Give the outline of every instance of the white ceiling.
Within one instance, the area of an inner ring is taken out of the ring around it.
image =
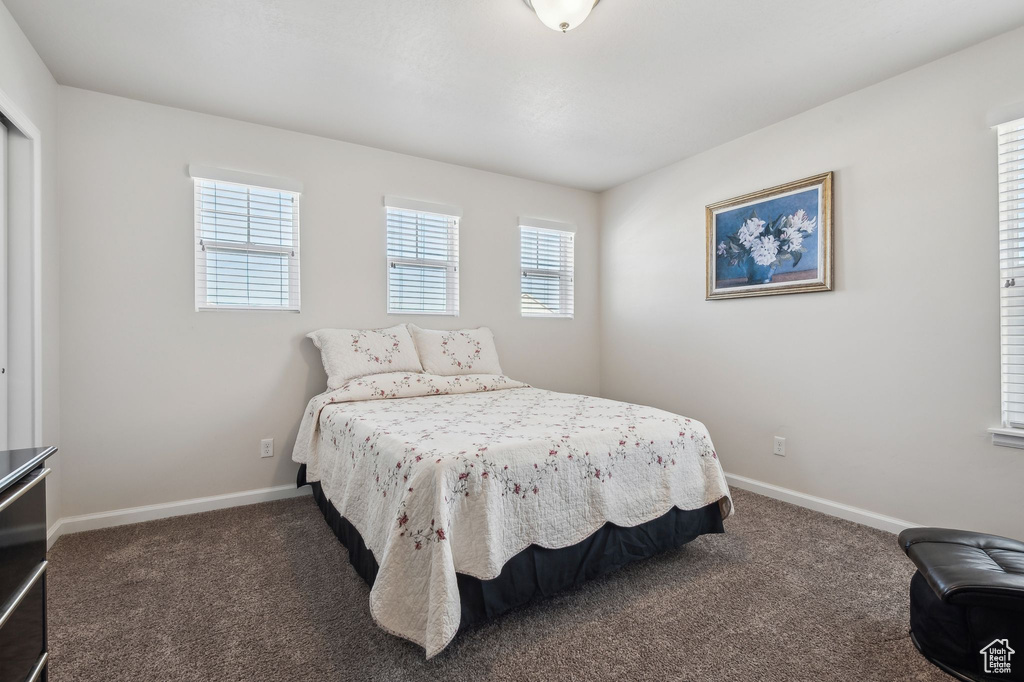
[[[520,0],[3,0],[57,79],[63,84],[335,138],[508,174],[593,190],[602,190],[1023,24],[1024,2],[1012,0],[603,0],[582,27],[565,35],[548,30]]]

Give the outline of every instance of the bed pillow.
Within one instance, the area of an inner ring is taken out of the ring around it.
[[[373,330],[339,329],[322,329],[308,334],[320,351],[323,365],[328,377],[328,388],[332,390],[340,388],[349,380],[367,375],[391,372],[423,372],[412,336],[405,325],[398,325],[390,328]]]
[[[476,374],[502,374],[492,332],[486,327],[450,331],[426,330],[410,324],[409,328],[412,333],[423,369],[426,373],[444,376]]]

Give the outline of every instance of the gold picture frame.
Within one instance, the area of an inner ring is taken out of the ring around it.
[[[826,291],[833,290],[833,171],[820,174],[712,204],[706,207],[706,300]],[[809,267],[809,255],[813,256],[814,267]]]

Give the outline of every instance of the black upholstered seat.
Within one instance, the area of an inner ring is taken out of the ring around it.
[[[1016,608],[1024,610],[1024,542],[991,535],[935,528],[916,528],[906,530],[899,535],[900,544],[935,592],[942,600],[953,604],[974,605],[991,604],[1000,608]]]
[[[919,569],[911,583],[911,635],[922,654],[953,675],[966,680],[1024,680],[1024,542],[991,535],[939,528],[916,528],[904,531],[899,537],[900,546]],[[993,646],[1008,652],[1008,670],[1004,667],[994,674],[994,663],[986,657],[992,655]]]

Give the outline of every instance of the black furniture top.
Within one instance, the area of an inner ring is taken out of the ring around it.
[[[47,458],[57,451],[57,447],[49,446],[50,447],[28,448],[4,451],[0,449],[0,494],[4,493],[8,488],[18,483],[28,473],[37,467]]]
[[[939,528],[915,528],[903,531],[899,537],[900,545],[919,570],[939,598],[948,603],[969,606],[992,606],[996,608],[1024,610],[1024,542],[998,536]]]

